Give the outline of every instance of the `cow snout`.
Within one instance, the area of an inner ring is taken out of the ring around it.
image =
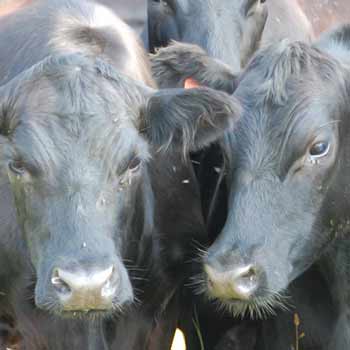
[[[228,300],[248,300],[254,297],[260,285],[259,270],[256,266],[252,265],[241,266],[237,266],[232,269],[221,271],[207,264],[204,267],[207,278],[207,286],[211,295],[219,299]]]
[[[119,280],[118,274],[113,266],[107,267],[109,268],[99,270],[89,271],[78,270],[73,272],[65,269],[58,268],[54,268],[51,279],[51,283],[55,291],[64,311],[80,311],[103,310],[112,309],[113,299],[118,288]]]

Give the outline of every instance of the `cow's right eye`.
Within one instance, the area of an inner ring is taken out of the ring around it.
[[[139,169],[141,166],[141,162],[140,158],[136,157],[134,158],[133,158],[129,165],[129,167],[128,167],[130,172],[132,173],[136,173]]]
[[[11,172],[18,176],[20,176],[24,174],[25,172],[25,168],[22,162],[18,161],[11,161],[9,164],[9,168]]]
[[[313,144],[311,148],[310,149],[310,155],[313,159],[318,158],[320,158],[326,156],[329,152],[330,148],[330,144],[327,142],[318,142],[314,144]]]

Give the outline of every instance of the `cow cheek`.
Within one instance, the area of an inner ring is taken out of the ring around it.
[[[16,208],[17,216],[22,227],[23,229],[24,222],[27,217],[27,212],[26,207],[27,209],[26,200],[26,191],[21,181],[18,177],[9,174],[10,185],[14,198]]]
[[[49,232],[41,234],[38,230],[40,226],[40,219],[44,215],[34,215],[33,209],[37,208],[30,203],[34,202],[33,197],[34,194],[30,184],[25,184],[18,178],[10,175],[10,183],[14,199],[18,221],[22,232],[22,239],[25,240],[26,245],[34,267],[39,258],[39,240],[48,239]]]

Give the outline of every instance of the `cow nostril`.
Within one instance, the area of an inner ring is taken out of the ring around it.
[[[100,310],[110,309],[119,286],[119,275],[115,267],[113,265],[106,269],[95,269],[91,270],[87,269],[82,269],[71,271],[67,269],[57,268],[54,269],[51,277],[51,282],[56,292],[58,299],[65,311]]]
[[[249,281],[252,282],[256,281],[257,277],[257,272],[255,268],[254,267],[250,267],[247,272],[242,273],[241,278]]]
[[[222,299],[228,299],[247,300],[253,298],[260,286],[259,268],[253,265],[241,266],[236,267],[229,270],[218,270],[206,264],[204,268],[207,275],[207,286],[210,293],[217,298]]]
[[[254,266],[249,266],[245,267],[242,267],[233,272],[231,283],[231,287],[236,293],[238,299],[247,299],[253,296],[256,291],[259,287],[259,274],[257,268]]]
[[[61,294],[67,294],[71,293],[71,289],[67,283],[60,278],[58,269],[55,269],[52,275],[51,282],[52,284],[56,290],[58,292]]]
[[[214,288],[214,283],[209,275],[207,280],[209,288]]]
[[[111,271],[111,273],[108,279],[103,286],[101,290],[101,296],[105,298],[107,298],[113,295],[116,291],[117,286],[119,281],[118,280],[118,275],[116,272],[114,266]]]

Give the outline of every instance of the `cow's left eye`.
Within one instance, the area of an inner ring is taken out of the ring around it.
[[[20,176],[24,174],[26,169],[25,168],[22,162],[18,161],[11,161],[8,166],[9,166],[10,171],[15,174],[15,175]]]
[[[136,157],[134,158],[133,158],[129,164],[128,168],[131,173],[135,173],[136,172],[140,169],[141,163],[141,162],[140,158]]]
[[[128,185],[130,185],[133,177],[133,174],[137,173],[138,171],[141,167],[141,159],[137,157],[136,157],[132,159],[129,164],[127,170],[122,176],[119,182],[119,183],[122,189],[123,188]]]
[[[326,156],[329,152],[330,148],[330,144],[329,143],[325,141],[320,141],[322,142],[318,142],[312,145],[309,151],[310,155],[312,159],[317,159]]]

